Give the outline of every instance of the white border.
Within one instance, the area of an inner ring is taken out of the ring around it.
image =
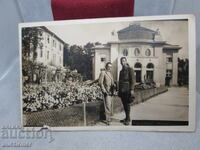
[[[195,16],[191,14],[187,15],[174,15],[154,16],[132,17],[109,18],[97,19],[87,19],[75,20],[61,21],[41,22],[27,23],[23,23],[19,24],[18,28],[19,30],[19,45],[20,67],[20,87],[21,117],[21,121],[22,129],[27,130],[39,130],[42,128],[40,127],[24,127],[23,124],[23,120],[22,97],[22,66],[21,47],[22,43],[21,42],[21,28],[24,27],[45,26],[60,25],[82,24],[95,23],[115,22],[136,21],[154,21],[169,20],[188,19],[188,40],[189,62],[189,121],[189,125],[187,126],[93,126],[71,127],[51,127],[47,128],[50,130],[59,131],[96,131],[100,130],[109,131],[119,130],[138,131],[175,131],[179,132],[181,131],[188,132],[195,131],[196,127],[196,31]]]

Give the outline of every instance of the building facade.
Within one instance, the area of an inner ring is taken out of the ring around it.
[[[40,42],[41,46],[38,46],[36,50],[37,54],[37,56],[36,61],[44,64],[45,65],[53,66],[58,67],[63,67],[63,60],[64,46],[65,42],[63,41],[57,36],[52,32],[45,27],[40,27],[41,31],[41,35],[40,35],[41,40]]]
[[[182,48],[177,45],[172,45],[163,40],[159,28],[155,31],[141,26],[137,24],[132,24],[116,33],[112,31],[112,41],[111,41],[104,45],[97,46],[93,49],[95,49],[95,54],[93,58],[93,78],[98,79],[101,69],[105,67],[106,62],[111,62],[113,65],[112,72],[116,81],[119,77],[119,71],[121,70],[120,57],[126,57],[130,66],[134,69],[136,77],[136,83],[140,83],[146,81],[146,80],[153,81],[158,85],[156,86],[165,85],[177,85],[178,65],[178,51]]]
[[[64,70],[65,72],[65,69],[63,65],[63,61],[64,49],[65,42],[52,32],[50,30],[43,26],[39,27],[36,27],[39,32],[38,36],[37,34],[38,43],[35,52],[36,50],[36,54],[35,61],[36,63],[33,68],[30,72],[32,72],[30,76],[31,81],[38,83],[44,82],[61,81],[64,79],[65,75]],[[29,56],[29,58],[33,58],[33,52],[31,52]],[[30,45],[30,49],[35,46],[31,43]]]

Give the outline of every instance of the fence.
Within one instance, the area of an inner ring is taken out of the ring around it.
[[[70,126],[78,126],[93,125],[102,119],[103,119],[104,115],[104,111],[103,102],[90,102],[92,103],[87,103],[79,104],[61,109],[47,110],[39,112],[24,113],[23,116],[23,126],[28,127],[41,127],[45,125],[53,127]],[[167,87],[161,87],[157,88],[149,89],[141,91],[137,91],[135,94],[135,100],[133,104],[134,105],[143,102],[152,97],[167,91]],[[113,96],[113,111],[114,113],[118,113],[122,111],[123,107],[121,101],[119,97],[115,96],[114,98]]]

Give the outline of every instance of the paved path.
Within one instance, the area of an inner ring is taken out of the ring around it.
[[[178,88],[180,87],[170,87],[167,92],[164,93],[152,98],[148,100],[143,103],[138,104],[131,107],[131,119],[138,120],[167,120],[184,121],[188,121],[188,109],[189,111],[188,102],[188,89],[184,87]],[[110,125],[122,125],[122,124],[118,122],[125,117],[124,112],[112,115],[113,121]],[[103,123],[99,123],[96,125],[106,125]]]

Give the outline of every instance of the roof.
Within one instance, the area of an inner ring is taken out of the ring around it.
[[[116,41],[111,41],[107,43],[110,44],[123,44],[121,43],[125,44],[132,43],[141,44],[145,44],[158,45],[162,45],[166,44],[166,41],[159,41],[145,40],[141,39],[143,40],[138,39],[140,40],[129,39],[131,40]]]
[[[92,48],[95,49],[109,49],[111,47],[107,44],[103,44],[101,45],[97,45],[94,47]]]
[[[178,45],[167,44],[163,46],[164,51],[165,50],[176,49],[178,50],[182,48],[183,47],[181,47]]]
[[[67,44],[65,42],[54,33],[48,29],[48,28],[44,26],[40,26],[40,28],[41,28],[47,32],[52,35],[57,39],[64,44]]]
[[[156,31],[143,27],[137,24],[134,24],[130,25],[127,27],[123,29],[118,31],[117,34],[118,32],[118,39],[120,40],[135,39],[140,39],[147,40],[145,39],[151,40],[155,40],[155,36],[158,35],[160,36],[158,30]]]
[[[143,27],[138,24],[133,24],[131,25],[130,25],[127,27],[123,29],[118,31],[118,33],[121,33],[131,31],[139,31],[137,30],[144,31],[154,33],[156,34],[157,32],[147,28]]]

